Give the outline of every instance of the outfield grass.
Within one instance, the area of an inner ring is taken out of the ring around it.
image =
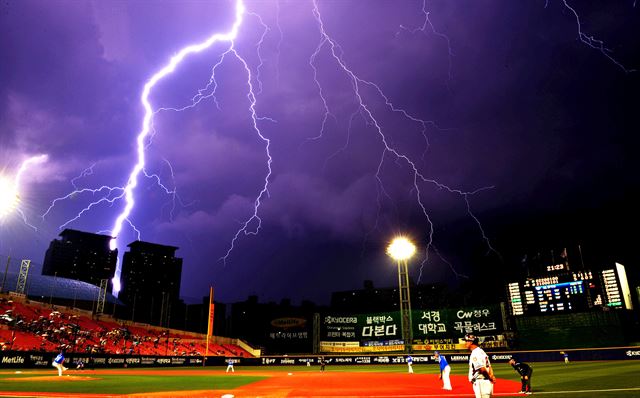
[[[0,374],[0,391],[17,391],[24,392],[29,391],[71,393],[85,393],[98,392],[108,394],[118,394],[172,391],[203,390],[229,390],[239,387],[251,388],[250,383],[269,378],[263,373],[268,372],[318,372],[318,366],[272,367],[250,367],[236,366],[236,372],[233,377],[223,374],[211,374],[212,370],[221,371],[225,367],[207,368],[176,368],[154,369],[154,375],[96,374],[97,380],[83,380],[59,383],[30,380],[34,376],[55,375],[55,368],[49,372],[27,373],[34,370],[23,370],[23,374],[16,374],[9,370],[4,370],[8,374]],[[600,362],[574,362],[567,365],[561,362],[545,363],[531,363],[534,369],[532,384],[534,395],[547,396],[557,398],[601,397],[606,398],[640,397],[640,361],[602,361]],[[326,373],[341,372],[372,372],[407,373],[406,365],[372,365],[334,366],[328,365]],[[507,363],[493,363],[497,378],[519,381],[519,376]],[[437,374],[439,369],[436,364],[415,364],[414,373]],[[464,364],[452,364],[452,375],[467,375],[467,366]],[[175,371],[180,369],[195,372],[177,377],[162,376],[164,372]],[[75,375],[92,376],[92,371],[82,373],[68,372]],[[25,378],[24,382],[5,380],[8,378]]]
[[[599,361],[597,362],[574,362],[569,364],[559,363],[533,363],[532,390],[536,393],[546,393],[554,397],[600,397],[604,398],[617,397],[640,397],[640,391],[595,391],[599,390],[640,388],[640,362],[634,361]],[[499,377],[515,380],[519,380],[517,373],[507,364],[496,364],[495,371]],[[558,393],[563,391],[573,391],[573,393]],[[578,393],[590,390],[594,392]]]
[[[39,381],[29,380],[35,375],[26,373],[20,374],[0,374],[0,391],[21,392],[35,392],[87,393],[116,394],[127,394],[151,392],[196,390],[229,390],[264,379],[267,377],[246,375],[230,377],[222,375],[214,375],[167,377],[160,374],[156,375],[96,375],[97,380],[81,380],[70,382],[54,383],[50,381]],[[24,378],[25,382],[5,380],[6,378]],[[87,372],[81,376],[93,376]]]

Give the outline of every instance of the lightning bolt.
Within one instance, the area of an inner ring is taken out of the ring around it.
[[[271,30],[258,14],[247,12],[243,0],[235,0],[235,16],[231,29],[225,33],[215,33],[202,42],[185,46],[144,83],[140,98],[144,111],[141,128],[136,137],[137,161],[133,166],[124,185],[115,187],[105,186],[94,189],[76,187],[76,181],[93,173],[94,163],[71,181],[75,191],[53,201],[42,217],[46,217],[58,202],[80,194],[86,194],[99,197],[81,210],[76,217],[67,221],[61,228],[76,220],[97,205],[106,204],[112,206],[120,200],[124,201],[124,207],[114,220],[112,229],[106,230],[113,238],[110,243],[111,250],[119,246],[118,237],[127,223],[140,239],[140,233],[131,220],[131,214],[135,206],[135,192],[141,177],[152,179],[172,198],[170,215],[171,219],[177,203],[186,206],[180,199],[175,188],[165,186],[158,175],[148,173],[145,168],[146,151],[149,147],[156,132],[154,128],[154,118],[159,112],[168,111],[180,112],[198,106],[204,99],[212,99],[219,110],[221,106],[216,97],[218,86],[216,75],[217,68],[231,56],[240,62],[246,75],[247,97],[253,130],[264,143],[267,160],[264,182],[253,203],[253,212],[241,225],[234,235],[225,254],[220,258],[225,264],[240,237],[259,234],[262,224],[259,214],[260,205],[269,195],[269,183],[272,173],[271,143],[258,126],[261,121],[277,121],[258,114],[256,98],[262,93],[261,71],[264,65],[261,52],[264,41]],[[366,100],[362,93],[364,89],[373,90],[391,112],[398,114],[418,126],[426,143],[423,159],[429,147],[429,128],[444,131],[432,121],[420,118],[397,106],[375,82],[361,78],[343,59],[343,52],[336,40],[326,31],[317,0],[313,0],[312,12],[320,32],[320,40],[308,60],[313,73],[313,79],[322,102],[323,113],[318,134],[306,140],[313,141],[323,138],[328,122],[338,119],[331,109],[318,75],[317,59],[327,50],[335,65],[349,78],[356,107],[349,120],[346,143],[327,160],[347,148],[353,121],[358,117],[362,118],[377,136],[382,146],[375,178],[379,216],[384,198],[392,200],[385,188],[382,172],[388,158],[407,168],[413,181],[411,190],[428,226],[425,239],[426,245],[424,259],[421,264],[419,282],[422,275],[422,269],[428,263],[430,250],[439,256],[459,275],[434,246],[434,227],[422,190],[426,186],[451,193],[465,202],[467,214],[474,220],[489,251],[499,254],[493,247],[477,216],[473,213],[470,198],[494,186],[486,186],[471,190],[464,190],[443,184],[423,173],[412,158],[394,145],[372,103]],[[186,57],[203,51],[220,42],[230,43],[212,68],[209,82],[192,97],[189,104],[179,107],[154,108],[150,100],[151,93],[159,82],[174,72]],[[235,50],[235,41],[246,14],[254,17],[263,28],[262,34],[255,48],[260,62],[253,74],[246,60]],[[449,57],[449,81],[452,81],[452,59],[454,55],[449,37],[437,30],[431,20],[426,1],[422,2],[423,26],[410,30],[401,25],[401,29],[415,33],[420,32],[425,33],[428,27],[434,35],[446,41]],[[583,33],[577,12],[564,0],[564,4],[576,17],[579,38],[592,48],[597,49],[628,73],[636,70],[625,68],[610,55],[603,42]],[[276,80],[280,78],[278,68],[283,33],[279,22],[280,4],[277,0],[276,24],[279,34],[276,63]],[[114,293],[119,292],[121,267],[119,260],[113,281]],[[379,228],[377,218],[373,230]],[[166,161],[173,177],[171,165]]]
[[[270,151],[270,140],[263,135],[258,125],[258,121],[278,122],[272,118],[264,116],[259,116],[256,110],[257,97],[262,91],[262,82],[260,78],[260,71],[263,66],[263,61],[261,55],[261,47],[267,34],[270,30],[259,15],[251,12],[246,14],[255,17],[263,28],[263,32],[256,46],[256,51],[260,60],[255,78],[246,60],[234,48],[234,41],[237,35],[237,31],[242,21],[242,16],[244,12],[244,6],[240,0],[236,2],[236,20],[233,30],[228,39],[230,46],[219,58],[212,68],[208,84],[203,88],[191,99],[191,103],[180,107],[167,107],[156,110],[154,114],[163,111],[174,111],[179,112],[196,107],[204,100],[210,98],[215,102],[217,109],[221,108],[215,96],[218,86],[216,75],[217,68],[222,65],[228,55],[232,55],[241,63],[247,77],[247,96],[253,129],[259,137],[265,144],[265,151],[267,158],[267,172],[264,178],[264,183],[261,190],[254,201],[252,214],[241,225],[234,235],[225,254],[218,259],[225,264],[235,247],[237,240],[243,235],[258,235],[263,222],[258,213],[261,203],[269,195],[268,187],[272,171],[271,165],[273,160]]]
[[[562,0],[563,5],[572,13],[575,18],[578,37],[582,43],[598,51],[626,73],[629,74],[637,71],[637,69],[624,67],[625,66],[611,55],[612,51],[606,47],[603,41],[587,34],[582,31],[582,24],[578,12],[569,4],[567,0]],[[632,7],[635,7],[635,0]],[[545,6],[546,8],[548,4],[548,0]]]
[[[453,80],[452,70],[454,53],[453,53],[450,39],[447,35],[436,30],[430,18],[430,13],[427,9],[427,1],[423,0],[422,7],[421,11],[424,16],[424,21],[422,26],[413,29],[409,29],[403,25],[400,25],[400,29],[408,31],[413,34],[420,32],[426,35],[427,24],[430,28],[432,33],[445,41],[447,45],[448,51],[448,71],[449,83]],[[399,31],[396,35],[396,38],[399,34]]]
[[[386,156],[389,156],[398,163],[408,166],[413,181],[412,188],[417,202],[428,225],[424,259],[421,265],[419,277],[422,277],[422,269],[429,259],[429,251],[433,243],[434,225],[427,209],[421,188],[422,184],[430,185],[439,190],[445,190],[462,198],[467,206],[467,212],[476,222],[483,238],[487,243],[490,251],[494,251],[481,224],[472,211],[469,202],[469,197],[494,187],[492,186],[485,186],[472,191],[466,191],[448,186],[424,175],[419,169],[416,164],[407,154],[402,152],[393,145],[379,119],[375,114],[370,103],[366,101],[361,92],[362,88],[369,88],[374,90],[392,112],[400,114],[407,119],[421,126],[422,132],[426,139],[426,127],[435,124],[412,115],[404,109],[397,107],[376,83],[361,78],[347,65],[342,56],[343,52],[338,42],[327,33],[318,5],[318,0],[313,0],[313,14],[320,31],[320,40],[309,61],[314,73],[314,79],[325,110],[319,134],[311,139],[318,139],[322,137],[326,122],[332,116],[323,93],[322,86],[317,77],[317,70],[314,63],[321,51],[326,47],[338,68],[347,76],[350,81],[358,112],[370,123],[374,131],[378,136],[383,146],[375,176],[378,189],[378,215],[381,207],[381,195],[391,198],[384,188],[384,183],[381,175]]]
[[[248,97],[251,103],[253,125],[261,138],[267,142],[267,154],[269,158],[269,172],[265,180],[265,184],[256,201],[256,207],[253,215],[236,234],[236,239],[242,231],[248,232],[250,223],[257,219],[259,228],[261,220],[257,216],[257,209],[263,197],[267,191],[267,186],[271,171],[270,167],[271,159],[269,152],[269,141],[261,133],[257,126],[258,117],[255,111],[255,97],[251,80],[251,74],[246,63],[233,48],[233,40],[236,38],[246,10],[242,0],[235,0],[235,17],[231,29],[225,33],[215,33],[202,42],[185,46],[145,82],[140,98],[144,111],[141,129],[136,137],[137,161],[131,170],[125,185],[116,187],[104,186],[95,189],[89,188],[78,189],[75,184],[76,179],[92,174],[93,166],[85,170],[77,177],[71,180],[75,190],[67,195],[54,199],[42,217],[46,217],[58,202],[83,194],[100,195],[98,199],[85,206],[77,215],[60,226],[62,228],[81,217],[87,212],[96,206],[102,204],[114,205],[116,201],[124,200],[124,208],[117,216],[111,229],[104,231],[109,233],[113,238],[110,242],[111,251],[119,247],[118,237],[122,230],[125,223],[133,229],[139,239],[141,234],[132,222],[130,217],[135,205],[135,190],[142,175],[153,180],[168,194],[172,196],[173,202],[171,217],[177,200],[183,205],[189,206],[181,201],[175,190],[165,186],[158,175],[148,173],[145,169],[146,150],[150,145],[154,135],[153,118],[158,111],[169,110],[179,111],[195,106],[204,99],[215,96],[217,85],[214,72],[208,85],[197,93],[192,99],[192,104],[181,108],[162,108],[155,110],[149,98],[154,88],[161,80],[175,71],[180,64],[187,56],[202,52],[218,42],[229,42],[231,46],[214,67],[213,71],[224,60],[224,56],[231,52],[241,60],[248,74],[248,80],[250,91]],[[113,291],[116,295],[120,289],[121,262],[119,258],[113,280]],[[220,107],[216,100],[216,107]],[[169,163],[172,176],[173,172]]]
[[[225,255],[220,258],[226,265],[226,261],[233,250],[237,239],[242,235],[257,235],[261,227],[262,221],[258,214],[258,211],[264,197],[269,195],[268,186],[272,171],[271,165],[273,160],[270,153],[270,140],[264,136],[258,126],[258,120],[268,120],[273,121],[273,119],[261,117],[258,117],[256,110],[256,97],[253,90],[253,85],[251,81],[251,71],[246,61],[233,49],[234,54],[242,63],[247,74],[247,82],[248,90],[247,97],[250,103],[250,109],[253,128],[258,135],[266,144],[265,150],[268,159],[267,164],[268,171],[264,179],[264,184],[260,192],[254,202],[254,209],[253,213],[242,225],[235,234]]]
[[[92,165],[81,172],[78,176],[74,177],[71,181],[72,186],[77,190],[79,189],[75,183],[76,181],[80,179],[88,176],[93,175],[94,171],[93,169],[96,165],[98,163],[93,163]]]
[[[141,102],[145,110],[145,114],[143,119],[142,128],[137,137],[137,161],[130,174],[123,194],[126,202],[125,209],[117,216],[110,234],[114,237],[110,243],[111,250],[115,250],[118,245],[118,236],[122,229],[123,223],[127,221],[135,205],[134,191],[138,183],[138,178],[145,166],[145,156],[146,140],[151,130],[153,116],[155,112],[149,98],[152,91],[158,82],[175,71],[179,64],[189,55],[201,52],[218,42],[232,42],[237,36],[239,28],[242,23],[245,10],[245,6],[241,0],[237,0],[235,6],[235,19],[230,31],[226,33],[217,33],[209,37],[203,42],[186,46],[171,58],[169,62],[151,77],[145,84],[141,96]],[[113,287],[114,293],[118,293],[120,287],[121,263],[119,260],[113,280]],[[251,92],[253,98],[252,107],[252,114],[255,126],[256,122],[255,115],[255,98]],[[261,197],[266,190],[267,178],[265,183],[265,187],[257,200],[256,211]],[[245,227],[253,217],[243,226]]]

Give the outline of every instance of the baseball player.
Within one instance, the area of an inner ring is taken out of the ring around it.
[[[447,390],[452,390],[450,379],[450,373],[451,369],[445,357],[441,355],[436,350],[434,354],[436,360],[439,362],[440,374],[439,379],[443,380],[443,385],[442,389]]]
[[[63,364],[65,360],[64,352],[62,349],[59,354],[55,357],[52,363],[52,366],[56,368],[58,371],[58,375],[62,377],[62,372],[67,370],[67,369]]]
[[[408,372],[409,374],[413,374],[414,372],[412,367],[413,361],[413,359],[411,355],[408,355],[406,359],[406,362],[408,366]]]
[[[227,361],[228,365],[226,371],[227,374],[230,370],[233,374],[235,372],[234,367],[234,360],[230,358]]]
[[[471,352],[469,359],[469,369],[468,380],[472,383],[474,392],[476,398],[490,398],[493,393],[493,385],[496,380],[487,354],[478,346],[479,342],[478,338],[472,334],[466,334],[464,338],[466,348],[470,350]]]
[[[522,385],[520,393],[528,394],[532,394],[531,389],[531,378],[533,370],[532,367],[527,364],[522,362],[518,362],[513,358],[509,359],[509,363],[516,371],[521,377],[521,381]]]

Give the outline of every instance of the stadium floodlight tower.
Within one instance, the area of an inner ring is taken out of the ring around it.
[[[402,336],[404,343],[406,352],[411,352],[412,334],[412,321],[408,269],[408,260],[415,254],[416,248],[414,244],[408,239],[404,237],[397,237],[391,242],[387,248],[387,254],[397,262],[398,270],[400,309]]]

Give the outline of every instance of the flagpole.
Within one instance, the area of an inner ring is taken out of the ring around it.
[[[208,318],[208,325],[206,342],[206,346],[205,357],[203,363],[203,367],[205,366],[206,360],[209,354],[209,342],[211,335],[212,337],[213,329],[213,321],[212,317],[213,307],[213,287],[210,287],[210,294]]]

